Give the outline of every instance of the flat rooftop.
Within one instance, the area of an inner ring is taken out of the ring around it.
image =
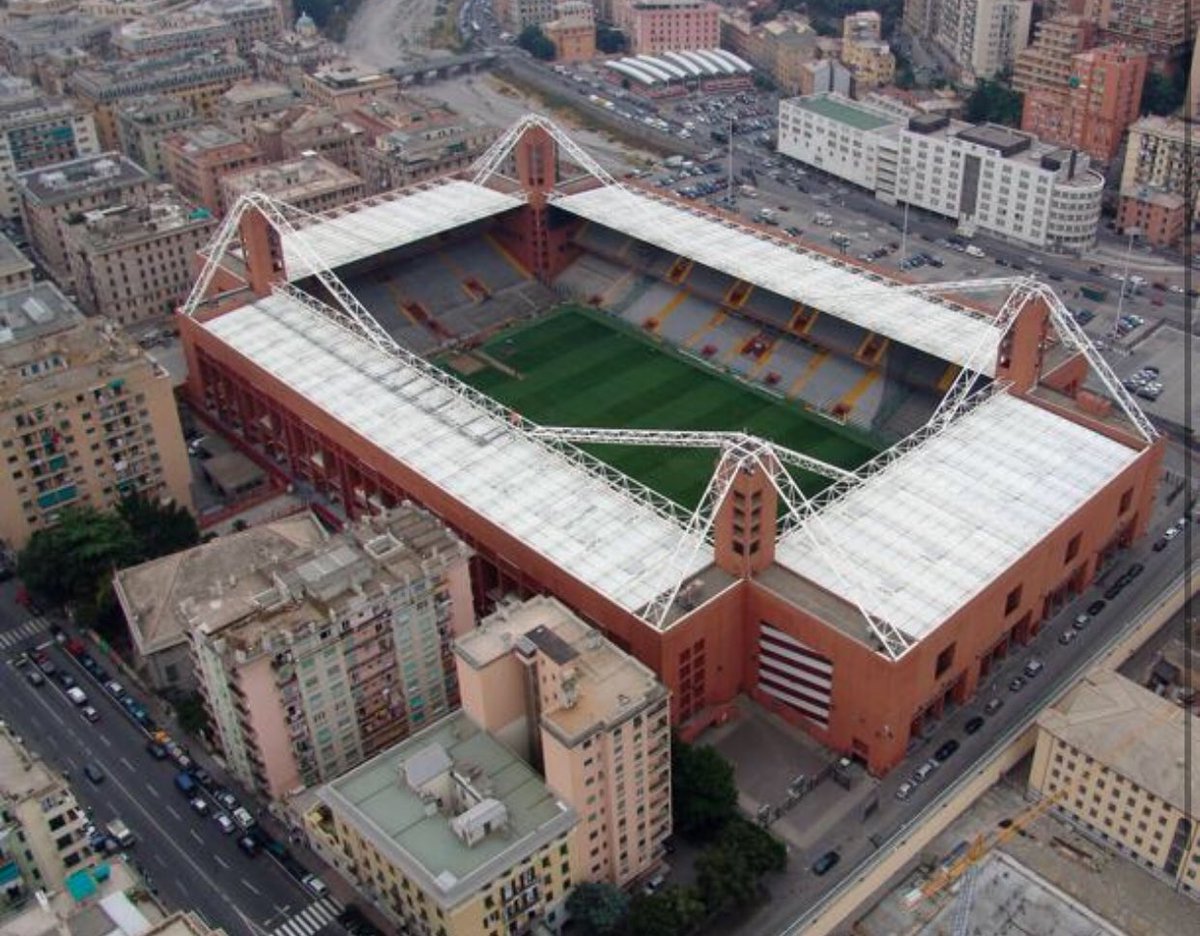
[[[892,625],[916,643],[990,584],[1135,460],[1141,452],[1006,392],[1000,392],[845,493],[780,540],[776,554],[778,563]]]
[[[27,271],[32,273],[34,265],[25,254],[18,249],[11,239],[0,233],[0,276],[8,276]]]
[[[39,758],[32,756],[28,750],[14,739],[7,728],[0,728],[0,801],[19,802],[36,795],[44,794],[57,785],[65,792],[67,788],[56,775],[51,773],[44,762]]]
[[[888,118],[877,113],[873,110],[858,106],[847,100],[840,100],[825,96],[817,95],[790,99],[790,103],[801,109],[862,131],[872,131],[899,122],[899,118]]]
[[[109,152],[42,167],[17,174],[16,181],[19,190],[42,204],[50,204],[77,199],[87,192],[127,187],[151,182],[151,178],[146,171],[120,153]]]
[[[312,405],[329,414],[362,439],[429,480],[475,512],[628,611],[636,612],[673,584],[676,575],[666,566],[685,533],[681,520],[668,513],[661,499],[631,480],[621,486],[516,429],[503,407],[485,405],[473,392],[431,366],[379,350],[288,295],[277,293],[212,319],[202,325],[212,335]],[[681,572],[690,576],[708,563],[701,550]]]
[[[569,831],[578,819],[573,810],[554,795],[537,773],[459,710],[321,788],[317,796],[338,817],[353,828],[445,908],[456,906],[538,849]],[[503,804],[507,817],[507,830],[490,834],[470,846],[454,832],[448,813],[427,810],[421,795],[406,782],[406,766],[424,772],[432,764],[432,770],[450,769],[467,779],[478,792]]]
[[[482,620],[476,628],[455,641],[455,653],[474,668],[482,668],[506,654],[532,646],[561,666],[571,665],[576,673],[576,704],[542,712],[541,722],[569,746],[595,732],[618,723],[650,704],[666,697],[666,690],[648,667],[622,651],[554,598],[540,596],[500,609]]]
[[[282,237],[285,270],[291,282],[313,273],[304,253],[313,253],[332,269],[502,213],[524,203],[523,197],[499,192],[467,181],[446,179],[414,189],[407,190],[356,205],[351,209],[327,212],[320,221],[302,227]]]
[[[826,255],[791,244],[714,215],[637,191],[614,187],[600,187],[575,194],[558,196],[552,204],[563,210],[641,240],[784,297],[817,309],[960,366],[968,364],[988,375],[993,375],[1000,334],[991,316],[950,302],[907,292],[903,285],[860,267],[841,263]]]
[[[0,349],[8,348],[15,349],[17,345],[73,326],[84,320],[82,313],[51,282],[43,280],[24,288],[0,294]]]
[[[1115,671],[1094,669],[1059,703],[1044,710],[1038,719],[1038,726],[1181,811],[1191,810],[1193,816],[1200,800],[1200,775],[1184,771],[1185,719],[1196,718],[1187,709],[1159,696]],[[1200,732],[1193,730],[1190,736],[1191,762],[1200,762]]]

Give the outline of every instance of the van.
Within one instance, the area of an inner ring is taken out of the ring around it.
[[[66,694],[72,703],[78,706],[86,705],[88,701],[86,694],[79,688],[74,686],[66,690]]]
[[[190,799],[197,795],[198,791],[198,786],[192,776],[188,772],[180,771],[175,778],[175,785],[179,791]]]
[[[975,258],[982,258],[986,256],[983,250],[973,244],[969,244],[964,248],[964,252],[968,255]]]

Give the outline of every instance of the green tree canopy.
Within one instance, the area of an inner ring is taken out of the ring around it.
[[[703,899],[710,911],[718,911],[732,906],[741,907],[747,906],[755,900],[759,891],[761,877],[767,873],[778,873],[785,870],[787,862],[786,846],[767,831],[738,816],[726,823],[715,842],[702,853],[696,864],[698,882]]]
[[[138,545],[139,551],[144,559],[167,555],[195,545],[200,541],[199,527],[193,515],[184,508],[176,504],[159,504],[139,494],[121,501],[117,513],[127,524]]]
[[[629,897],[618,888],[606,882],[586,882],[577,886],[567,898],[566,908],[572,920],[576,922],[587,936],[608,936],[617,932],[624,922],[629,908]]]
[[[604,25],[596,25],[596,49],[607,54],[613,54],[624,52],[628,46],[625,34],[618,29]]]
[[[17,560],[22,581],[30,591],[56,604],[72,602],[95,603],[97,596],[98,582],[111,575],[114,569],[138,561],[140,554],[137,542],[128,524],[118,514],[101,512],[91,507],[65,509],[56,526],[36,531]]]
[[[1176,69],[1174,76],[1167,76],[1154,72],[1149,72],[1146,76],[1140,105],[1142,115],[1151,115],[1168,116],[1176,113],[1183,105],[1187,88],[1187,72],[1183,69]]]
[[[552,61],[555,56],[555,46],[544,33],[539,25],[534,24],[527,27],[519,34],[516,45],[527,51],[536,58],[546,61]]]
[[[672,782],[674,827],[685,838],[705,842],[714,837],[736,813],[737,797],[733,765],[710,746],[695,747],[673,738],[672,749]]]
[[[686,936],[705,916],[707,909],[697,890],[693,888],[672,885],[652,894],[643,894],[635,897],[630,907],[627,926],[629,936]]]
[[[967,101],[966,112],[966,119],[972,123],[989,122],[1015,127],[1020,125],[1022,106],[1022,95],[1009,87],[1004,82],[985,79],[980,79]]]

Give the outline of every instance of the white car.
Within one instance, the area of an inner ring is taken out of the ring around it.
[[[915,788],[914,784],[910,781],[905,781],[900,784],[895,793],[895,799],[902,801],[907,800],[911,795]]]
[[[220,813],[216,815],[216,822],[223,833],[230,834],[234,832],[236,828],[235,824],[225,813]]]
[[[1177,527],[1171,526],[1164,531],[1163,535],[1163,539],[1170,541],[1179,535],[1180,531]]]
[[[320,878],[313,874],[308,874],[302,880],[302,884],[315,896],[319,898],[325,897],[328,893],[328,887]]]

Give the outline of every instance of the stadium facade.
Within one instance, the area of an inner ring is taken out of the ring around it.
[[[547,592],[557,597],[655,670],[672,693],[672,720],[689,736],[724,718],[738,694],[746,694],[880,774],[901,760],[909,743],[947,710],[988,688],[990,671],[1014,644],[1021,644],[1147,527],[1159,472],[1163,442],[1050,290],[1031,278],[922,288],[795,243],[785,235],[612,179],[550,122],[530,116],[503,135],[466,178],[447,178],[312,217],[263,197],[243,198],[225,221],[181,319],[193,405],[264,462],[355,516],[411,498],[439,516],[477,550],[476,601],[482,610],[504,592]],[[481,334],[565,296],[599,307],[665,344],[694,311],[679,349],[831,419],[893,436],[894,444],[853,472],[745,433],[541,426],[460,382],[427,356],[449,345],[465,356]],[[716,471],[695,510],[676,505],[576,447],[588,443],[711,448]],[[986,310],[971,297],[984,290],[1001,292],[1000,309]],[[796,479],[817,477],[829,485],[811,497]]]

